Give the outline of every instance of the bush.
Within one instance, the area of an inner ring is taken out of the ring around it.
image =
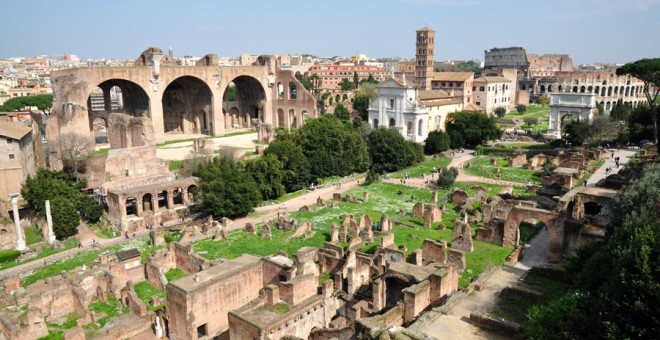
[[[517,112],[520,114],[524,114],[526,112],[527,108],[527,106],[523,104],[518,104],[516,107]]]
[[[494,113],[497,117],[501,118],[506,115],[506,108],[502,107],[498,107],[494,109]]]
[[[525,124],[529,126],[538,124],[538,118],[532,117],[528,117],[524,119]]]
[[[457,168],[453,167],[449,168],[445,167],[440,171],[439,178],[437,182],[440,187],[448,188],[453,184],[455,180],[458,175],[458,171]]]
[[[424,146],[424,152],[429,155],[439,153],[448,150],[450,147],[450,143],[451,143],[449,135],[443,131],[433,131],[429,133]]]
[[[79,217],[75,205],[68,198],[59,196],[51,199],[51,213],[53,224],[53,230],[57,238],[61,240],[67,237],[75,235],[77,232],[77,227],[79,224]]]

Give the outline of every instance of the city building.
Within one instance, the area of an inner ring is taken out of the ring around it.
[[[478,78],[474,79],[473,87],[474,103],[479,106],[482,107],[487,114],[492,114],[496,107],[504,107],[507,113],[510,112],[512,97],[511,81],[507,78],[501,77],[482,76]]]
[[[391,78],[382,82],[376,86],[378,90],[379,94],[378,98],[370,103],[369,112],[369,122],[373,128],[383,127],[394,128],[407,140],[420,143],[424,141],[428,135],[428,110],[420,100],[415,86],[407,84],[405,78],[401,80],[395,78]]]
[[[355,65],[351,62],[342,61],[327,65],[315,65],[310,67],[305,73],[306,77],[316,73],[322,80],[322,90],[337,90],[341,89],[340,84],[344,78],[352,82],[353,82],[355,73],[357,73],[359,82],[372,76],[375,81],[381,81],[385,79],[387,73],[385,69],[372,66],[362,65]]]
[[[5,121],[0,121],[0,202],[4,202],[8,200],[9,194],[20,192],[22,186],[28,176],[34,176],[36,173],[36,164],[33,144],[32,141],[32,129],[22,124]]]
[[[440,89],[446,91],[449,95],[453,96],[462,97],[463,105],[465,106],[469,105],[472,101],[473,92],[472,91],[474,79],[474,72],[434,72],[431,82],[431,89],[436,90]]]
[[[428,110],[428,131],[444,131],[446,126],[447,119],[450,113],[465,110],[474,110],[479,111],[480,109],[476,109],[471,106],[473,104],[464,105],[463,100],[460,96],[453,95],[443,90],[430,90],[426,91],[419,91],[419,98],[420,100]]]
[[[431,89],[431,84],[434,68],[434,45],[435,31],[425,27],[416,31],[416,52],[415,75],[415,83],[418,89],[423,90],[427,90]]]

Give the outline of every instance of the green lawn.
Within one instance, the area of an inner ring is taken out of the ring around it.
[[[177,170],[183,168],[184,162],[184,160],[171,160],[169,166],[169,170],[172,171]]]
[[[420,177],[423,173],[427,175],[431,174],[434,167],[437,169],[441,169],[447,166],[451,163],[452,158],[441,157],[434,159],[431,156],[424,161],[410,168],[405,169],[391,174],[391,178],[403,178],[407,174],[412,177]]]
[[[283,232],[275,228],[272,229],[273,240],[262,239],[257,235],[250,234],[241,229],[229,232],[228,240],[218,241],[207,239],[194,243],[193,249],[208,260],[220,258],[231,259],[247,253],[263,256],[272,255],[281,249],[290,255],[303,246],[321,247],[329,238],[330,224],[341,222],[346,214],[355,214],[356,218],[368,213],[374,223],[378,222],[383,213],[389,214],[391,221],[400,221],[409,225],[417,226],[416,228],[398,225],[393,228],[396,243],[407,247],[406,255],[420,248],[425,238],[450,241],[454,221],[457,217],[456,206],[447,202],[447,211],[443,213],[442,222],[435,223],[432,228],[424,228],[422,219],[410,217],[413,205],[422,199],[430,203],[431,191],[389,183],[377,182],[367,186],[362,186],[351,189],[345,193],[360,198],[366,189],[370,192],[370,200],[364,204],[337,202],[339,209],[334,210],[329,207],[320,208],[307,212],[294,212],[290,214],[300,222],[309,221],[316,233],[312,238],[304,241],[298,237],[287,242],[285,238],[293,232]],[[511,250],[496,245],[474,241],[475,251],[466,255],[468,264],[465,272],[461,274],[459,283],[463,288],[478,274],[488,267],[501,265]],[[380,238],[376,238],[372,243],[362,245],[361,251],[371,253],[375,252],[375,246],[380,245]],[[472,185],[458,182],[457,186],[466,188],[467,192],[472,194],[477,191]],[[491,194],[496,194],[502,187],[493,185],[485,185]],[[439,223],[443,223],[447,228],[441,231],[436,228]],[[403,216],[399,215],[399,209],[403,209],[407,213]],[[442,192],[438,195],[445,198],[448,192]],[[412,194],[414,200],[410,200]],[[473,226],[473,232],[477,226]]]
[[[78,239],[72,239],[65,242],[64,248],[60,249],[56,249],[47,247],[42,250],[37,256],[20,262],[15,262],[11,261],[5,262],[0,261],[0,270],[10,268],[21,264],[26,263],[33,261],[39,260],[45,257],[64,251],[78,246]]]
[[[63,334],[65,330],[71,329],[77,326],[77,320],[81,317],[75,312],[67,315],[63,320],[62,324],[58,324],[53,322],[46,322],[49,334],[46,336],[38,339],[42,339],[55,340],[64,339]]]
[[[95,330],[104,327],[108,320],[115,316],[117,316],[120,312],[118,308],[119,304],[119,300],[113,297],[108,295],[107,302],[98,301],[91,303],[88,307],[90,311],[96,313],[98,318],[96,323],[89,323],[83,326],[84,329],[89,330]],[[124,307],[121,309],[121,313],[124,314],[131,312],[128,307]]]
[[[29,226],[24,228],[25,237],[27,246],[28,245],[38,243],[43,241],[43,238],[40,230],[39,230],[34,226]]]
[[[168,282],[170,282],[183,277],[187,276],[187,274],[182,270],[178,268],[173,268],[164,274]]]
[[[309,190],[307,189],[302,189],[300,190],[285,194],[276,199],[275,202],[280,203],[284,202],[296,197],[300,196],[309,192]]]
[[[35,270],[22,283],[25,288],[39,280],[49,277],[60,275],[62,271],[70,271],[85,264],[88,268],[96,260],[102,251],[98,249],[77,253],[73,258],[52,263]],[[165,246],[153,247],[149,246],[149,242],[147,238],[142,238],[138,239],[133,239],[126,243],[105,249],[104,251],[113,253],[134,248],[138,249],[142,256],[142,261],[144,262],[146,255],[164,247]],[[47,252],[43,251],[41,255]],[[53,252],[48,255],[52,255]]]
[[[529,105],[526,112],[522,115],[518,113],[515,109],[500,119],[510,121],[515,118],[523,122],[522,129],[527,130],[547,130],[548,126],[549,108],[548,106],[544,107],[544,108],[539,105]],[[524,123],[524,118],[538,118],[538,123],[530,126]],[[506,124],[497,124],[501,127],[510,128],[514,125]]]
[[[538,184],[542,182],[540,177],[536,176],[534,170],[525,169],[521,167],[512,168],[507,166],[508,162],[505,157],[493,156],[481,156],[468,162],[472,165],[469,167],[463,167],[465,172],[471,175],[494,179],[523,183],[531,182]],[[495,158],[496,162],[495,165],[490,165],[490,160]],[[498,167],[500,170],[501,177],[497,178],[497,171]]]
[[[147,305],[150,311],[156,310],[162,308],[164,302],[158,305],[154,306],[151,305],[151,300],[152,296],[157,296],[162,299],[166,298],[165,297],[165,292],[157,288],[147,281],[142,281],[135,284],[134,288],[138,297]]]

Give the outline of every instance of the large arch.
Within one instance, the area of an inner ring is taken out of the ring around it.
[[[526,220],[535,219],[544,223],[548,232],[548,248],[547,259],[550,261],[556,261],[560,260],[564,250],[564,240],[563,219],[559,214],[547,210],[520,206],[516,206],[508,213],[504,226],[502,244],[503,247],[514,248],[519,244],[520,236],[520,232],[519,228],[521,223]]]
[[[237,108],[239,112],[238,124],[234,124],[234,127],[244,128],[248,128],[252,126],[251,119],[258,119],[262,122],[266,122],[265,111],[266,93],[263,87],[259,81],[253,77],[245,75],[241,75],[233,79],[226,87],[223,96],[223,106],[230,105]]]
[[[162,98],[163,114],[164,132],[194,133],[211,134],[212,130],[212,125],[213,95],[210,89],[206,83],[198,78],[190,76],[182,76],[174,80],[166,87]]]
[[[111,78],[100,83],[95,87],[91,88],[87,96],[89,112],[103,113],[108,114],[112,112],[122,113],[137,117],[142,116],[151,117],[149,96],[145,90],[139,85],[131,81],[125,79]]]

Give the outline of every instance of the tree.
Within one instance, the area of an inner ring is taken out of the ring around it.
[[[80,223],[80,218],[76,210],[76,207],[71,200],[63,196],[57,196],[51,200],[51,213],[53,225],[53,230],[56,236],[56,238],[61,240],[74,235],[77,233],[77,228]]]
[[[101,205],[84,192],[80,190],[88,185],[84,179],[74,183],[64,172],[56,172],[44,169],[39,169],[35,177],[28,177],[21,190],[21,194],[26,200],[32,209],[41,217],[45,217],[45,200],[51,200],[51,213],[55,221],[54,207],[60,204],[61,200],[65,198],[64,208],[60,208],[58,214],[62,215],[62,221],[65,223],[60,231],[55,230],[56,236],[61,239],[76,233],[77,222],[73,226],[72,217],[74,214],[76,221],[81,217],[92,223],[96,223],[100,218],[103,213],[103,206]]]
[[[86,161],[93,149],[93,143],[88,139],[80,135],[71,133],[60,136],[59,144],[59,152],[52,152],[49,154],[53,157],[59,158],[63,165],[64,169],[68,172],[70,177],[78,179],[81,173],[85,172]],[[58,146],[53,145],[53,147],[58,147]]]
[[[461,112],[454,112],[449,115],[449,121],[446,126],[446,130],[450,136],[452,148],[456,148],[464,146],[460,142],[464,142],[465,146],[472,147],[483,144],[486,141],[498,139],[502,133],[496,125],[494,117],[488,117],[484,112],[475,112],[463,111]]]
[[[424,152],[430,155],[439,153],[448,150],[450,147],[450,137],[446,132],[442,131],[431,131],[428,136],[425,142],[424,148]]]
[[[345,176],[355,172],[365,172],[371,164],[366,143],[360,132],[331,115],[323,115],[318,118],[310,119],[301,128],[296,131],[296,139],[310,165],[313,178],[322,178],[332,176]]]
[[[543,107],[543,108],[550,103],[550,98],[545,95],[538,97],[537,103]]]
[[[538,118],[534,117],[526,117],[524,120],[525,124],[528,126],[530,126],[538,124]]]
[[[614,104],[610,113],[610,118],[621,121],[627,121],[631,114],[633,110],[631,103],[624,103],[620,97]]]
[[[654,137],[653,121],[649,106],[644,103],[642,103],[633,110],[628,118],[628,129],[630,142],[637,143],[644,139],[652,140]]]
[[[359,77],[357,71],[355,71],[353,75],[353,80],[354,88],[358,88],[359,84]]]
[[[339,84],[342,91],[349,91],[354,89],[356,85],[347,78],[343,78],[341,82]]]
[[[216,157],[208,164],[199,168],[195,173],[199,180],[199,189],[201,192],[201,209],[214,216],[230,217],[243,216],[251,211],[260,204],[262,195],[253,178],[246,172],[240,169],[233,163],[223,158]]]
[[[458,169],[454,167],[446,167],[442,169],[441,169],[437,183],[440,187],[447,188],[448,188],[453,184],[455,180],[458,175]]]
[[[523,104],[518,104],[517,106],[516,104],[516,109],[519,114],[524,114],[527,110],[527,106]]]
[[[0,111],[10,111],[27,110],[32,113],[31,107],[35,107],[39,110],[49,115],[52,104],[53,94],[40,94],[40,95],[28,96],[16,97],[8,99],[1,107],[0,105]]]
[[[563,132],[564,136],[563,139],[568,143],[570,143],[575,146],[579,146],[585,143],[590,144],[599,144],[604,141],[611,140],[615,138],[620,129],[620,124],[605,116],[599,116],[592,121],[591,124],[585,122],[575,121],[571,121],[564,125]]]
[[[283,184],[284,170],[284,165],[274,154],[269,154],[246,162],[245,167],[245,171],[250,174],[255,181],[261,193],[262,200],[276,199],[285,193],[285,188]]]
[[[647,165],[640,178],[629,183],[602,211],[610,212],[611,221],[607,227],[605,242],[578,249],[577,258],[569,259],[567,273],[573,274],[573,288],[567,295],[531,310],[529,326],[530,338],[558,338],[573,339],[582,338],[635,339],[654,338],[660,331],[660,317],[656,311],[660,295],[660,266],[656,265],[660,254],[660,222],[657,204],[660,200],[660,163]]]
[[[369,74],[368,78],[364,79],[360,82],[360,87],[361,87],[366,84],[378,84],[378,83],[377,79],[376,81],[372,74]]]
[[[358,91],[355,95],[355,97],[352,105],[354,110],[358,112],[358,116],[364,121],[368,120],[369,99],[370,98],[360,91]]]
[[[397,171],[417,163],[424,158],[423,153],[419,144],[413,143],[414,145],[407,143],[403,137],[397,130],[381,127],[372,131],[367,138],[367,144],[372,163],[370,170],[376,173],[380,174]]]
[[[350,119],[350,112],[342,103],[338,103],[335,107],[334,115],[339,119],[343,121],[346,121]]]
[[[278,136],[276,140],[269,145],[264,154],[264,157],[274,156],[283,164],[282,183],[286,191],[291,192],[306,188],[310,183],[312,178],[311,173],[311,168],[309,162],[303,153],[302,147],[295,142],[292,136]]]
[[[498,107],[494,109],[494,113],[497,117],[501,118],[506,115],[506,108],[504,107]]]
[[[624,65],[616,70],[616,75],[631,75],[643,81],[643,92],[645,95],[649,106],[654,128],[654,140],[659,152],[660,150],[660,143],[658,143],[658,119],[655,105],[659,94],[660,94],[660,58],[656,58],[652,59],[643,59],[630,63]]]

